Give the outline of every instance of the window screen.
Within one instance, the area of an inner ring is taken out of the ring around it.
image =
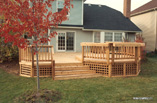
[[[111,32],[105,32],[105,42],[109,41],[113,41],[113,33]]]
[[[122,33],[115,33],[114,36],[114,41],[119,42],[123,41],[122,40]]]

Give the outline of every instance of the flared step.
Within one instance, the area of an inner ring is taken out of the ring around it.
[[[87,74],[73,75],[68,75],[62,76],[64,75],[60,76],[55,76],[55,80],[62,80],[75,79],[88,78],[92,78],[101,77],[102,75],[94,73],[95,74]]]

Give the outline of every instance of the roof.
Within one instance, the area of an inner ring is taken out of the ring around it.
[[[152,9],[157,8],[157,0],[153,0],[151,1],[136,9],[131,12],[132,15],[135,14],[145,11]]]
[[[141,30],[131,21],[129,20],[131,19],[126,18],[121,12],[104,5],[101,5],[101,7],[98,5],[93,5],[93,3],[90,7],[88,4],[84,4],[84,29],[90,29],[107,30],[114,30],[127,31],[140,32]]]

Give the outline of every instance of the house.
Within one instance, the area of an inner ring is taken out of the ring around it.
[[[146,43],[146,50],[149,51],[155,51],[157,48],[157,0],[151,0],[151,1],[136,9],[131,12],[131,18],[132,22],[133,22],[143,31],[142,35],[144,39],[144,40]]]
[[[57,28],[52,28],[48,30],[48,34],[53,31],[57,31],[59,34],[48,43],[50,45],[39,46],[40,50],[38,53],[39,71],[40,77],[51,77],[55,80],[76,79],[81,78],[102,77],[100,76],[107,77],[123,77],[138,76],[140,72],[141,51],[141,47],[143,47],[145,43],[133,43],[127,42],[123,43],[124,39],[129,39],[134,42],[135,38],[135,34],[142,31],[129,19],[130,15],[129,11],[130,11],[131,0],[125,0],[124,7],[124,15],[120,12],[109,7],[101,5],[84,4],[84,0],[73,0],[74,8],[69,11],[68,16],[69,20],[64,22]],[[34,46],[30,46],[25,49],[19,49],[19,53],[20,75],[27,77],[36,77],[37,75],[36,55],[34,55],[34,49],[33,51]],[[53,5],[53,12],[57,12],[63,10],[63,0],[56,0]],[[53,50],[56,52],[64,52],[62,53],[54,53]]]
[[[121,12],[109,7],[104,5],[84,4],[84,0],[73,0],[72,4],[75,6],[71,9],[69,14],[67,15],[69,19],[70,20],[65,21],[57,28],[53,28],[49,30],[49,33],[53,31],[57,31],[58,35],[54,38],[52,38],[51,42],[47,43],[54,46],[54,51],[57,52],[66,52],[70,51],[75,52],[81,52],[82,48],[80,45],[81,42],[94,42],[98,43],[111,42],[121,42],[127,39],[132,42],[136,41],[135,40],[135,34],[141,32],[141,30],[132,22],[131,21],[128,16],[130,10],[131,0],[124,0],[124,16]],[[63,1],[65,0],[56,0],[53,4],[53,12],[57,12],[63,9]]]

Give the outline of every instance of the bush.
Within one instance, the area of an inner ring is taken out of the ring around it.
[[[0,37],[0,63],[7,61],[11,61],[15,59],[18,59],[18,47],[14,46],[13,47],[11,43],[4,43],[3,38]]]
[[[141,60],[145,60],[143,61],[147,60],[146,55],[147,54],[145,50],[145,46],[143,47],[141,47]],[[144,37],[143,39],[142,35],[136,35],[136,39],[135,42],[140,43],[144,43]]]

